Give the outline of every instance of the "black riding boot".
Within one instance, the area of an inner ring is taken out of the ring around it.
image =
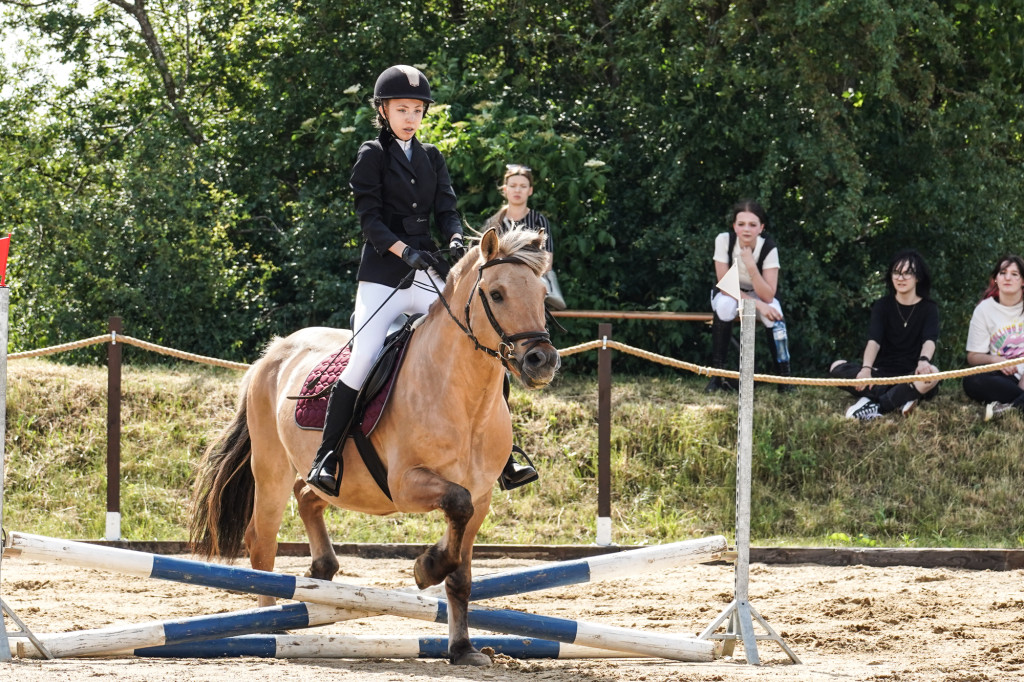
[[[539,475],[530,459],[519,446],[513,445],[510,455],[498,479],[499,485],[502,490],[510,490],[538,480]],[[507,373],[504,378],[503,389],[504,397],[507,405],[510,392],[510,381]],[[515,453],[520,454],[526,461],[527,465],[521,465],[515,461]]]
[[[729,346],[732,340],[732,331],[733,321],[722,321],[714,313],[712,325],[712,357],[711,364],[713,368],[722,369],[726,368],[726,360],[728,356]],[[728,378],[713,376],[705,388],[705,392],[710,393],[718,390],[731,391],[737,388]]]
[[[333,387],[328,403],[322,441],[306,479],[308,484],[332,496],[338,496],[343,468],[343,462],[340,457],[352,420],[358,389],[353,389],[339,380]]]
[[[769,349],[776,367],[776,374],[779,376],[791,376],[791,367],[789,361],[783,362],[778,362],[778,352],[773,328],[766,328],[766,332],[769,342]],[[776,386],[778,393],[787,393],[795,391],[795,386],[788,384],[778,383]]]
[[[502,490],[510,490],[530,483],[539,479],[539,474],[533,466],[532,461],[519,446],[513,445],[512,451],[498,479],[499,485]],[[515,461],[516,452],[526,460],[527,464],[522,466]]]

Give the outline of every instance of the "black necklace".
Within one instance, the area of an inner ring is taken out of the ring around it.
[[[903,327],[906,328],[908,323],[912,316],[916,308],[916,306],[920,301],[910,306],[910,313],[904,318],[901,308],[905,306],[897,301],[897,311],[903,323]]]

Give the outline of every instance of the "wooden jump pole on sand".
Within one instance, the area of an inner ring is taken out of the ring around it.
[[[422,658],[439,659],[448,657],[448,638],[444,636],[417,636],[394,637],[326,635],[247,635],[173,646],[163,646],[134,650],[131,655],[148,657],[189,658],[256,657],[265,658],[386,658],[401,659]],[[473,644],[477,649],[491,648],[496,653],[519,659],[578,659],[631,657],[630,654],[537,639],[511,636],[470,637]]]
[[[447,622],[447,602],[418,594],[392,591],[208,563],[11,532],[5,552],[9,555],[147,577],[311,602],[342,608],[437,622]],[[618,651],[632,654],[690,661],[712,661],[716,647],[712,642],[668,634],[659,634],[513,611],[488,609],[471,605],[468,616],[471,627],[509,634]],[[517,580],[505,582],[509,587],[518,584]],[[719,546],[724,543],[724,538],[713,540]]]
[[[377,614],[303,602],[212,615],[47,635],[40,636],[56,657],[95,655],[167,645],[179,645],[217,638],[233,637],[239,635],[308,628]],[[626,578],[679,566],[718,560],[728,548],[724,536],[713,537],[654,546],[584,559],[550,563],[477,577],[473,582],[470,600],[482,600],[577,584]],[[436,586],[420,593],[432,596],[443,594],[443,586]]]

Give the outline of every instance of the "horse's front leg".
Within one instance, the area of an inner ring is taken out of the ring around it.
[[[471,594],[473,546],[477,532],[489,510],[489,501],[477,503],[474,515],[466,525],[462,541],[461,562],[457,569],[448,575],[445,582],[448,604],[449,642],[449,655],[452,663],[460,665],[486,666],[491,664],[490,657],[476,649],[470,641],[468,626],[468,604]]]
[[[451,482],[432,471],[422,467],[414,467],[403,474],[398,485],[391,485],[395,504],[402,511],[424,513],[439,509],[443,512],[448,523],[444,536],[416,559],[414,567],[414,575],[417,586],[422,589],[439,584],[462,564],[462,545],[467,525],[474,516],[474,507],[471,493],[462,486]]]
[[[426,512],[439,508],[445,515],[448,525],[442,538],[417,558],[414,567],[414,575],[418,588],[423,589],[445,581],[448,600],[449,640],[449,654],[453,664],[483,666],[491,664],[490,658],[473,647],[468,634],[468,602],[470,594],[472,574],[471,570],[472,546],[478,531],[489,509],[489,498],[475,506],[470,492],[462,486],[454,483],[425,468],[415,467],[404,473],[398,486],[392,486],[395,504],[402,510]]]

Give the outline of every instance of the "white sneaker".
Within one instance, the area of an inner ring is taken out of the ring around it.
[[[856,418],[856,412],[866,404],[871,402],[869,398],[865,397],[860,397],[850,408],[849,407],[844,415],[848,418]]]
[[[853,411],[853,417],[861,421],[868,421],[882,416],[880,409],[880,405],[876,402],[868,400],[860,407]]]
[[[915,408],[918,402],[917,400],[912,400],[903,404],[901,408],[901,412],[902,416],[906,416],[910,414]]]
[[[999,416],[1003,413],[1013,408],[1012,404],[994,401],[986,404],[985,409],[984,421],[990,421]]]

